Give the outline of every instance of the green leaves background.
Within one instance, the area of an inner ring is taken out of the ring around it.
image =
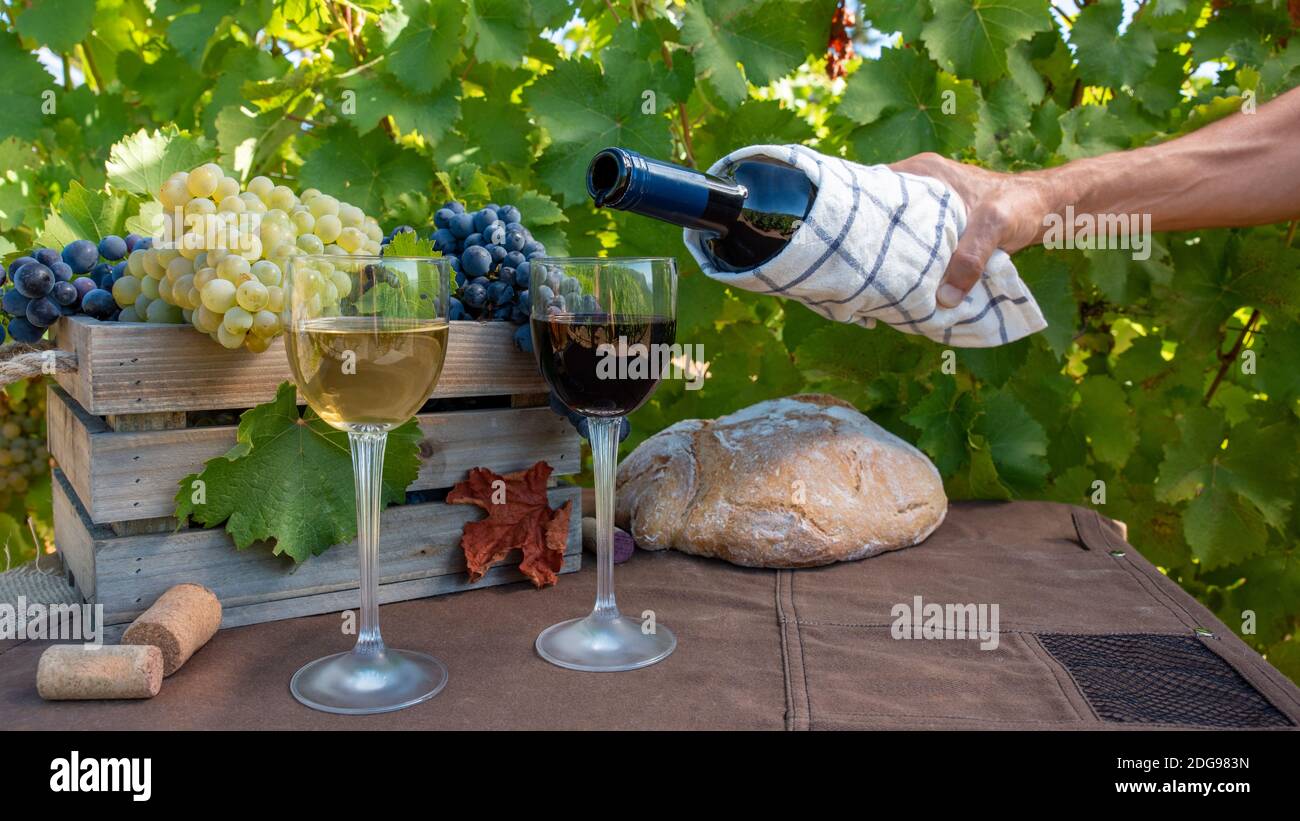
[[[1041,0],[867,0],[858,7],[860,52],[873,28],[887,45],[878,57],[854,62],[845,81],[826,80],[823,57],[833,0],[108,0],[37,0],[13,6],[0,31],[0,250],[10,256],[42,235],[57,242],[74,232],[145,221],[139,197],[178,164],[215,153],[229,169],[345,196],[391,225],[430,225],[432,210],[446,198],[519,203],[552,252],[676,255],[682,266],[680,341],[704,345],[711,376],[699,392],[668,382],[638,414],[629,446],[678,418],[719,415],[755,401],[801,390],[834,391],[931,455],[955,498],[1043,498],[1090,506],[1129,524],[1131,542],[1236,629],[1252,611],[1256,630],[1243,637],[1300,680],[1300,564],[1295,455],[1300,444],[1300,253],[1292,225],[1162,236],[1147,262],[1116,252],[1025,250],[1015,259],[1052,323],[1048,331],[1002,349],[945,353],[937,344],[892,332],[828,324],[800,306],[729,290],[701,276],[670,226],[590,208],[582,189],[582,169],[593,150],[613,143],[703,167],[744,143],[797,141],[862,162],[887,162],[928,150],[1007,172],[1049,166],[1079,157],[1170,139],[1240,109],[1247,96],[1259,105],[1300,82],[1300,38],[1283,2],[1148,0],[1127,11],[1118,0],[1093,0],[1070,19]],[[77,82],[61,86],[34,54],[44,46],[48,65],[67,59]],[[162,152],[149,148],[157,129],[186,131],[190,140]]]

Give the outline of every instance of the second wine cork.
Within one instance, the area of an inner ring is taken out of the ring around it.
[[[169,589],[128,627],[121,639],[121,644],[154,645],[162,652],[165,676],[172,675],[201,647],[217,632],[221,622],[221,605],[215,594],[206,587],[196,584],[180,584]]]
[[[159,692],[163,677],[163,661],[161,652],[155,646],[102,646],[61,644],[48,647],[39,658],[37,674],[37,691],[45,700],[134,699],[151,698]]]

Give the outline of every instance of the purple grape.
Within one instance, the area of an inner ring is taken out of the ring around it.
[[[80,298],[80,294],[71,281],[59,281],[54,284],[50,296],[59,306],[69,307],[74,306]]]
[[[129,251],[126,242],[121,237],[114,235],[108,235],[101,239],[98,246],[98,251],[99,255],[110,261],[116,261],[125,258]]]
[[[25,316],[28,322],[39,328],[45,328],[55,323],[62,314],[57,303],[47,297],[40,297],[29,302],[26,309]]]
[[[117,307],[110,292],[100,288],[96,288],[88,293],[83,297],[81,306],[84,313],[93,318],[107,321],[113,314]]]
[[[482,246],[467,247],[461,258],[462,269],[469,277],[479,277],[487,274],[492,266],[492,255]]]
[[[487,288],[478,282],[472,282],[464,287],[461,297],[466,307],[477,309],[483,306],[487,297]]]
[[[25,296],[15,288],[10,288],[4,291],[3,296],[0,300],[0,308],[5,313],[13,317],[24,317],[30,298]]]
[[[75,273],[87,273],[94,267],[99,258],[99,252],[96,244],[88,240],[80,239],[72,242],[65,246],[62,252],[62,260],[69,265]]]
[[[54,283],[54,275],[50,268],[39,262],[31,262],[18,269],[14,276],[14,283],[17,289],[22,295],[32,299],[43,297],[48,294]]]
[[[16,259],[8,266],[7,273],[11,279],[17,270],[28,263],[39,262],[32,256],[24,256]]]
[[[56,262],[60,260],[60,255],[58,251],[48,248],[41,248],[34,251],[32,255],[36,261],[50,268]]]
[[[8,332],[13,339],[18,342],[29,344],[39,341],[45,333],[45,329],[34,326],[24,317],[16,317],[8,324]]]

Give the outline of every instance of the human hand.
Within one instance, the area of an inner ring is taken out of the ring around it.
[[[993,252],[999,248],[1010,254],[1039,241],[1044,231],[1044,217],[1049,211],[1049,203],[1056,199],[1050,178],[1040,173],[1005,174],[954,161],[933,153],[922,153],[889,165],[893,170],[939,179],[958,193],[969,211],[966,227],[949,262],[937,293],[939,305],[948,309],[959,305],[966,294],[979,280]]]

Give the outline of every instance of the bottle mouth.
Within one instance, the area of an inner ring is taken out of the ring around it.
[[[597,207],[617,207],[617,202],[627,190],[630,180],[632,169],[627,153],[611,148],[607,148],[597,153],[589,165],[587,176],[587,190]]]

